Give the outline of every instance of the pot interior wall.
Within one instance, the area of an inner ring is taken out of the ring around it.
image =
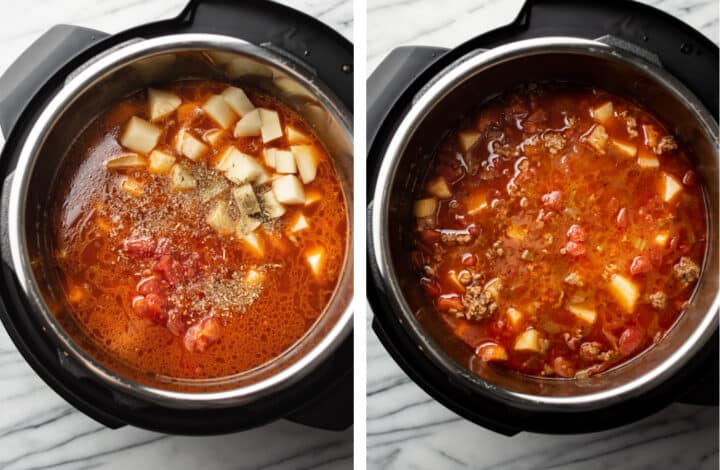
[[[595,55],[562,52],[558,53],[543,53],[511,59],[474,71],[472,75],[435,103],[433,108],[413,131],[399,163],[391,186],[388,210],[388,238],[391,262],[398,284],[421,326],[413,325],[417,334],[453,374],[465,377],[483,389],[492,388],[496,385],[515,392],[556,397],[581,395],[608,390],[641,376],[654,368],[679,347],[704,318],[716,296],[718,285],[718,164],[716,130],[699,123],[688,102],[670,91],[641,69],[630,67],[625,62]],[[412,244],[409,226],[413,219],[412,204],[431,165],[435,149],[446,133],[458,124],[463,116],[472,111],[489,98],[516,85],[546,81],[563,81],[600,87],[631,100],[656,114],[675,134],[687,150],[705,186],[708,221],[708,245],[703,276],[696,289],[692,304],[661,343],[629,363],[585,380],[566,380],[530,378],[488,367],[480,361],[473,361],[467,348],[451,335],[438,333],[444,330],[420,286],[410,263],[408,249]],[[468,364],[476,374],[467,373]]]

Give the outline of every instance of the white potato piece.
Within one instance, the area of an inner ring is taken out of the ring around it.
[[[605,148],[607,144],[608,139],[608,135],[604,126],[599,124],[598,123],[587,137],[587,142],[601,154],[605,154]]]
[[[309,137],[295,128],[291,126],[286,126],[285,132],[288,144],[292,145],[305,144],[310,143]]]
[[[665,202],[669,202],[673,200],[682,190],[682,184],[676,179],[672,176],[666,173],[663,173],[662,188],[662,197]]]
[[[277,200],[282,204],[286,204],[290,205],[297,204],[304,204],[305,200],[303,186],[300,180],[294,175],[284,175],[275,179],[272,183],[272,190]]]
[[[255,107],[243,90],[237,87],[229,87],[222,92],[222,96],[230,106],[236,114],[242,117],[252,111]]]
[[[593,325],[597,319],[597,315],[596,311],[592,308],[584,306],[576,305],[567,305],[566,309],[571,313],[578,319],[583,322],[589,325]]]
[[[225,135],[225,131],[221,129],[212,129],[207,131],[203,135],[203,140],[208,143],[213,147],[217,147],[217,146],[221,139]]]
[[[262,194],[260,197],[264,215],[271,219],[278,218],[285,214],[286,210],[284,206],[279,202],[275,196],[273,191],[271,190]]]
[[[275,153],[275,168],[278,173],[285,174],[293,174],[297,173],[296,161],[294,155],[291,151],[283,150],[277,150]]]
[[[629,158],[633,158],[637,155],[638,151],[637,147],[631,143],[619,139],[611,138],[608,141],[609,150],[616,154]]]
[[[235,56],[237,57],[226,64],[226,72],[229,78],[239,78],[249,76],[254,76],[272,78],[273,74],[272,70],[268,67],[253,60],[243,57]]]
[[[221,51],[209,51],[204,53],[217,65],[224,65],[229,63],[238,57],[238,55],[234,53]]]
[[[256,233],[250,233],[240,238],[241,241],[244,245],[247,248],[256,256],[260,258],[264,257],[264,249],[263,244],[261,240]]]
[[[143,193],[143,188],[142,184],[137,180],[133,178],[128,177],[123,180],[121,184],[121,189],[127,193],[135,197],[140,197]]]
[[[438,176],[429,181],[426,188],[428,192],[439,199],[448,199],[452,197],[452,193],[444,177],[442,176]]]
[[[265,148],[263,151],[263,157],[265,165],[269,167],[274,169],[276,165],[276,153],[278,149],[272,148]]]
[[[524,318],[524,314],[519,310],[511,307],[506,310],[506,314],[505,316],[509,325],[514,329],[518,328],[522,325]]]
[[[255,109],[247,114],[239,120],[234,129],[234,138],[249,137],[256,137],[261,135],[261,130],[262,126],[259,109]]]
[[[592,116],[595,121],[605,124],[613,118],[614,108],[613,104],[610,100],[600,105],[592,110]]]
[[[311,269],[316,276],[319,276],[322,272],[322,268],[324,263],[325,257],[325,251],[323,247],[318,247],[313,249],[306,252],[306,259]]]
[[[167,174],[175,163],[176,159],[174,156],[162,151],[158,150],[153,150],[149,157],[149,171],[154,174]]]
[[[626,312],[631,313],[634,311],[635,305],[639,296],[639,289],[632,281],[625,277],[618,274],[613,274],[610,279],[609,288],[611,293],[615,299]]]
[[[236,224],[235,231],[236,236],[241,237],[247,236],[249,234],[254,231],[262,224],[261,220],[251,216],[243,214],[239,219]]]
[[[309,228],[309,224],[306,217],[302,214],[299,214],[294,222],[291,227],[291,232],[295,233],[306,229]]]
[[[642,125],[643,136],[645,145],[651,148],[655,148],[658,143],[660,136],[658,131],[653,126],[649,124],[644,124],[646,125]]]
[[[283,132],[278,113],[275,111],[263,108],[257,108],[259,112],[261,123],[261,132],[263,143],[267,143],[283,136]]]
[[[155,121],[164,117],[165,117],[175,111],[182,103],[182,99],[174,94],[166,91],[150,88],[148,90],[148,112],[151,121]]]
[[[638,157],[637,161],[638,165],[642,168],[659,168],[659,161],[655,154],[643,148],[638,151]]]
[[[225,175],[227,179],[236,184],[241,185],[246,183],[255,181],[262,176],[265,172],[261,165],[253,157],[243,153],[233,146],[229,146],[223,153],[219,159],[216,168]]]
[[[432,197],[431,198],[427,198],[416,200],[414,204],[414,213],[415,217],[420,218],[434,216],[436,212],[438,203],[436,198]]]
[[[127,124],[120,138],[120,144],[129,149],[138,152],[146,154],[150,153],[157,144],[158,140],[163,131],[149,122],[135,116],[132,116]]]
[[[209,152],[210,148],[200,140],[187,131],[181,131],[180,135],[178,136],[181,153],[192,161],[198,162]]]
[[[319,159],[315,146],[311,145],[295,145],[290,147],[292,152],[293,153],[300,178],[304,184],[309,184],[316,178]]]
[[[247,215],[254,215],[260,213],[261,209],[258,200],[252,187],[250,184],[246,184],[233,188],[231,192],[235,203],[240,212]]]
[[[235,230],[235,222],[231,216],[228,209],[226,201],[218,201],[208,215],[206,221],[214,230],[223,235],[231,235]]]
[[[188,168],[180,164],[177,163],[172,166],[170,171],[171,183],[171,189],[175,191],[179,191],[195,189],[197,186],[197,182]]]
[[[482,135],[480,132],[472,131],[461,131],[458,135],[460,146],[463,151],[466,152],[472,148],[480,139]]]
[[[127,170],[145,168],[148,164],[147,160],[143,157],[134,153],[126,153],[111,159],[106,162],[106,168],[109,170]]]
[[[535,329],[528,329],[517,336],[515,341],[514,348],[516,351],[525,352],[541,352],[540,337],[539,332]]]
[[[208,116],[222,128],[227,129],[231,127],[238,117],[237,115],[221,95],[212,95],[202,106],[202,108]]]

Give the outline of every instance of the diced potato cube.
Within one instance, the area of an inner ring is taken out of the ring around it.
[[[283,136],[283,133],[278,113],[272,110],[262,108],[258,108],[262,125],[261,132],[263,143],[267,143]]]
[[[568,311],[574,315],[577,319],[587,324],[591,325],[595,323],[597,316],[597,312],[593,309],[585,306],[575,305],[567,305],[566,307]]]
[[[147,160],[145,158],[134,153],[127,153],[112,159],[106,162],[106,168],[110,170],[125,170],[145,168],[148,164]]]
[[[519,310],[511,307],[506,310],[506,314],[505,316],[508,324],[514,329],[519,328],[522,324],[524,320],[524,314]]]
[[[452,193],[444,177],[443,176],[439,176],[434,178],[427,183],[427,191],[431,194],[439,199],[447,199],[451,197]]]
[[[305,134],[290,126],[286,126],[285,133],[286,131],[286,136],[288,144],[292,145],[305,144],[309,143],[309,138]]]
[[[512,225],[507,227],[506,231],[506,235],[510,238],[516,241],[521,242],[524,240],[527,234],[527,230],[525,227]]]
[[[242,89],[235,87],[229,87],[223,91],[221,95],[237,115],[244,116],[256,108]]]
[[[642,125],[642,129],[644,138],[644,142],[647,147],[654,148],[658,143],[659,137],[659,132],[650,124]]]
[[[234,53],[221,51],[209,51],[205,53],[215,64],[220,65],[224,65],[229,63],[238,57],[238,55]]]
[[[226,71],[229,78],[239,78],[249,76],[254,76],[272,78],[273,76],[273,72],[270,68],[251,59],[244,57],[237,57],[226,64]]]
[[[434,216],[437,210],[438,203],[436,198],[432,197],[416,200],[414,204],[414,214],[416,218],[421,218]]]
[[[171,183],[171,189],[176,191],[189,190],[197,187],[197,182],[188,168],[176,163],[172,166],[170,171]]]
[[[306,229],[309,228],[309,224],[306,218],[303,214],[299,214],[294,222],[291,227],[291,232],[295,233]]]
[[[316,276],[319,276],[321,273],[324,260],[325,256],[325,251],[321,246],[310,251],[306,252],[306,259],[311,269]]]
[[[635,310],[634,309],[636,302],[639,297],[639,289],[632,281],[618,274],[613,274],[610,279],[609,288],[615,299],[626,312],[631,313]]]
[[[259,219],[243,214],[239,219],[236,224],[235,232],[238,237],[242,237],[246,236],[258,228],[262,223]]]
[[[666,246],[667,242],[669,239],[669,233],[667,232],[661,232],[656,235],[654,239],[655,244],[662,247]]]
[[[174,156],[162,151],[158,150],[153,150],[149,157],[149,172],[156,174],[167,174],[175,163],[176,159]]]
[[[250,233],[240,238],[244,245],[252,251],[252,253],[258,257],[263,257],[264,253],[263,245],[261,240],[256,233]]]
[[[608,142],[608,146],[610,151],[621,156],[629,158],[635,158],[638,151],[636,146],[631,143],[620,140],[614,138],[610,138]]]
[[[278,149],[272,148],[265,148],[263,151],[263,156],[266,167],[267,166],[271,168],[275,168],[276,164],[276,153]]]
[[[322,198],[322,193],[317,189],[309,189],[305,191],[305,206],[308,206],[312,204],[321,200]]]
[[[645,168],[659,168],[659,161],[655,154],[651,152],[644,148],[640,148],[638,152],[638,157],[637,162],[640,167]]]
[[[261,165],[254,158],[239,151],[234,146],[230,146],[223,152],[218,161],[216,168],[224,174],[228,180],[236,184],[241,185],[246,183],[255,181],[265,173]]]
[[[196,162],[202,159],[209,150],[208,146],[194,136],[190,132],[182,130],[178,136],[178,141],[180,145],[180,149],[182,154],[191,160]]]
[[[587,142],[601,154],[605,154],[605,148],[607,144],[608,139],[608,135],[604,126],[602,125],[596,125],[591,132],[587,137]]]
[[[281,150],[276,150],[275,155],[275,168],[278,173],[285,174],[293,174],[297,173],[297,170],[295,158],[291,151]]]
[[[182,103],[182,99],[174,94],[166,91],[149,88],[148,91],[148,112],[151,122],[162,118],[174,112]]]
[[[665,202],[670,202],[679,194],[682,189],[682,184],[676,179],[672,176],[666,173],[663,173],[662,190],[662,197]]]
[[[316,148],[312,145],[295,145],[291,147],[292,154],[293,153],[300,178],[304,184],[308,184],[316,178],[318,162],[319,162]]]
[[[614,107],[612,102],[608,101],[600,105],[592,110],[592,116],[595,121],[605,124],[611,119],[613,118]]]
[[[294,175],[283,175],[276,179],[272,183],[272,189],[277,201],[283,204],[304,204],[305,200],[303,186],[300,180]]]
[[[280,217],[285,214],[286,210],[284,206],[279,202],[275,196],[273,191],[271,190],[266,192],[261,195],[261,200],[263,209],[263,213],[269,218],[272,219]]]
[[[235,229],[235,223],[230,214],[227,205],[226,201],[218,201],[208,215],[207,222],[214,230],[223,235],[229,235],[233,233]]]
[[[237,123],[234,130],[234,138],[249,137],[256,137],[261,135],[261,131],[262,125],[260,117],[260,113],[258,109],[255,109],[244,116]]]
[[[213,147],[217,147],[220,141],[225,134],[225,131],[220,129],[212,129],[207,131],[203,135],[203,139]]]
[[[493,343],[486,343],[481,345],[477,348],[475,353],[479,358],[485,362],[489,363],[494,362],[504,362],[508,360],[508,356],[507,352],[503,346]]]
[[[125,147],[131,150],[142,153],[147,154],[156,146],[162,132],[162,130],[149,122],[135,116],[132,116],[126,126],[120,138],[120,144]]]
[[[541,352],[540,337],[539,332],[535,329],[528,329],[517,336],[515,341],[514,348],[516,351],[527,352],[534,352],[536,353]]]
[[[460,146],[463,151],[466,152],[472,148],[480,139],[482,135],[480,132],[472,131],[461,131],[458,135]]]
[[[143,193],[143,187],[141,183],[135,179],[128,177],[123,180],[121,184],[121,189],[127,193],[135,197],[140,197]]]
[[[224,129],[229,129],[238,117],[230,106],[221,95],[212,95],[202,106],[202,108],[209,117]]]
[[[252,187],[249,183],[232,189],[232,196],[237,207],[242,214],[251,215],[257,214],[261,212],[261,209],[258,200]]]

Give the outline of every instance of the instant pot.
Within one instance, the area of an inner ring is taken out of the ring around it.
[[[638,420],[676,401],[713,406],[718,404],[718,162],[718,48],[702,35],[676,19],[653,8],[628,1],[588,2],[528,0],[513,23],[475,38],[451,50],[428,47],[402,47],[391,52],[368,79],[368,300],[374,313],[373,328],[380,341],[409,377],[440,403],[470,421],[508,435],[523,431],[550,433],[578,433],[606,429]],[[704,185],[708,224],[708,241],[702,276],[690,305],[660,343],[627,363],[587,379],[568,380],[528,377],[493,368],[468,371],[457,339],[431,337],[418,322],[418,315],[432,312],[432,305],[423,294],[408,260],[412,203],[444,132],[486,98],[518,84],[531,82],[564,81],[598,86],[639,103],[660,117],[688,149]]]
[[[55,26],[33,44],[0,78],[0,127],[6,139],[0,160],[0,174],[2,178],[0,317],[15,345],[37,374],[68,402],[87,415],[113,429],[128,424],[162,432],[184,434],[216,434],[251,428],[282,418],[320,428],[340,430],[352,425],[352,246],[349,240],[338,286],[322,315],[305,335],[279,357],[255,369],[230,377],[195,381],[176,379],[162,384],[134,382],[89,355],[71,340],[52,314],[62,298],[50,272],[47,249],[50,190],[70,144],[91,120],[118,99],[152,84],[187,78],[221,80],[256,86],[277,97],[299,113],[311,125],[332,156],[347,201],[350,235],[352,231],[352,44],[322,23],[295,10],[267,1],[194,0],[174,19],[145,25],[114,35],[72,26]]]

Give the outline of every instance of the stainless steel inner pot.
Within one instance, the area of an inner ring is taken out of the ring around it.
[[[627,51],[602,42],[562,37],[549,37],[515,42],[487,51],[478,51],[458,60],[439,73],[415,96],[411,107],[400,120],[383,157],[374,195],[371,239],[383,290],[393,308],[389,313],[401,324],[429,361],[449,373],[452,381],[461,380],[478,393],[526,410],[582,411],[601,408],[651,389],[673,375],[705,344],[717,328],[718,285],[718,128],[714,120],[690,91],[660,67]],[[468,354],[456,339],[430,336],[418,320],[433,321],[432,306],[420,288],[409,260],[410,232],[408,225],[412,220],[412,203],[431,163],[435,149],[447,130],[460,121],[461,116],[492,96],[518,84],[542,81],[564,81],[598,86],[634,101],[655,113],[667,124],[687,149],[704,184],[708,219],[708,241],[703,273],[689,307],[659,344],[627,363],[595,376],[580,380],[548,379],[525,376],[488,367],[477,361],[466,367]]]
[[[352,294],[352,117],[339,100],[300,63],[267,47],[260,47],[238,39],[212,34],[178,34],[149,39],[137,39],[119,45],[96,57],[73,73],[49,102],[24,141],[10,187],[9,204],[9,239],[12,265],[40,326],[47,329],[73,372],[140,398],[169,407],[188,408],[242,405],[294,384],[327,358],[352,330]],[[75,344],[56,320],[53,310],[65,308],[60,290],[48,267],[49,203],[55,178],[65,159],[70,144],[95,117],[119,99],[148,86],[183,79],[215,79],[256,86],[277,97],[303,116],[326,146],[332,157],[346,197],[348,228],[346,252],[338,285],[326,309],[310,330],[282,355],[256,369],[229,377],[207,380],[187,380],[153,376],[151,385],[135,382],[112,370]]]

